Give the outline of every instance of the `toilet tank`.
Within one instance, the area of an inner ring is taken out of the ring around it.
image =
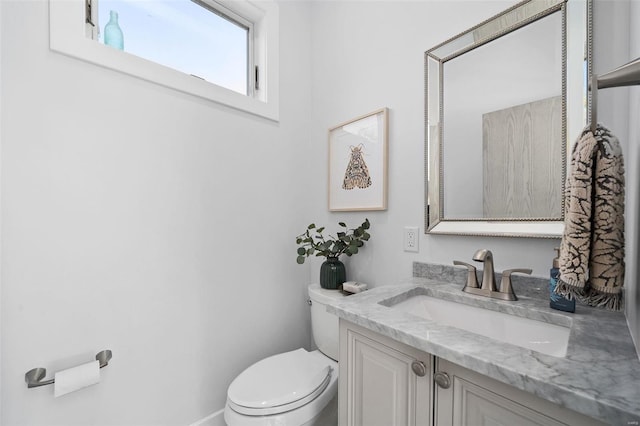
[[[311,316],[312,332],[315,343],[319,350],[327,356],[337,361],[339,352],[339,324],[337,316],[326,311],[326,305],[334,301],[341,299],[346,296],[341,291],[335,290],[323,289],[317,284],[313,284],[308,287],[311,304]]]

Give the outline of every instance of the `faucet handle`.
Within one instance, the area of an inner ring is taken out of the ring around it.
[[[511,278],[511,274],[514,273],[531,274],[533,270],[525,268],[516,268],[514,269],[506,270],[502,272],[502,277],[499,290],[500,293],[503,293],[512,296],[508,296],[508,300],[518,300],[513,290]]]
[[[475,288],[479,287],[477,279],[476,271],[476,267],[474,265],[460,261],[454,259],[453,263],[454,265],[463,266],[467,267],[468,271],[467,281],[465,287]]]

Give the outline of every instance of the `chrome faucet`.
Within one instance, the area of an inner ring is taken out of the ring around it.
[[[468,275],[467,282],[462,291],[476,295],[511,301],[517,300],[511,281],[511,273],[519,273],[532,274],[532,269],[513,269],[503,271],[500,288],[498,289],[496,283],[492,251],[485,249],[481,249],[476,252],[472,259],[478,262],[483,262],[483,272],[481,286],[478,286],[476,275],[476,268],[472,265],[459,261],[453,261],[454,265],[465,266],[468,270]]]
[[[481,285],[481,290],[488,291],[497,291],[495,276],[494,272],[493,255],[491,251],[486,249],[481,249],[476,252],[472,258],[474,261],[483,262],[483,273]]]

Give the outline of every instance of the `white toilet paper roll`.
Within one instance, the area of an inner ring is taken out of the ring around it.
[[[54,378],[54,396],[58,397],[94,384],[99,383],[100,379],[100,369],[99,362],[96,360],[79,366],[56,372]]]

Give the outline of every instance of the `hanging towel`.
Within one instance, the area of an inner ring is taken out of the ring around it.
[[[625,267],[624,260],[624,169],[622,153],[618,139],[605,127],[598,125],[594,135],[589,128],[585,129],[573,147],[570,168],[565,187],[565,227],[560,250],[560,274],[556,292],[570,299],[575,298],[591,306],[601,306],[614,310],[620,310]]]

